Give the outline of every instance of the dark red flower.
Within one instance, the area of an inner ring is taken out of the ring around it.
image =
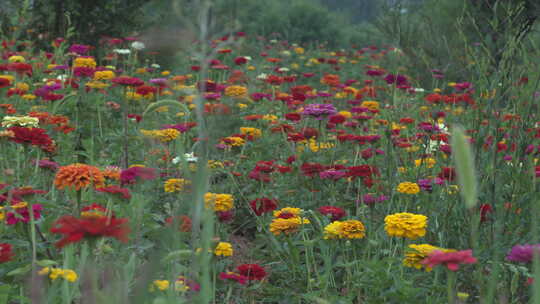
[[[493,211],[493,209],[491,205],[489,204],[482,204],[480,207],[480,216],[481,216],[480,220],[481,222],[485,222],[489,220],[490,219],[490,215]]]
[[[136,182],[136,178],[138,177],[144,180],[148,180],[156,178],[156,170],[153,168],[135,166],[121,171],[120,176],[121,183],[122,185],[127,184],[131,184]]]
[[[99,188],[96,189],[97,191],[107,193],[120,195],[123,198],[128,200],[132,197],[131,196],[129,189],[120,187],[120,186],[113,185],[111,186]]]
[[[317,163],[303,163],[300,168],[304,176],[312,177],[317,176],[318,176],[320,172],[324,171],[326,169],[324,165]]]
[[[34,145],[39,147],[43,149],[47,149],[49,147],[53,145],[53,141],[46,133],[46,129],[36,128],[30,128],[14,126],[7,129],[8,131],[12,131],[14,133],[14,137],[10,138],[10,140],[17,143]]]
[[[441,172],[438,175],[439,178],[446,180],[450,182],[454,181],[454,180],[456,176],[456,172],[454,168],[450,167],[443,167]]]
[[[64,215],[55,222],[50,230],[54,234],[61,234],[65,236],[55,244],[57,248],[61,248],[68,244],[79,242],[86,238],[109,237],[115,238],[122,242],[126,243],[128,240],[128,235],[130,231],[127,218],[118,219],[114,217],[100,216],[92,216],[77,218],[70,215]]]
[[[144,81],[140,79],[135,77],[125,76],[120,76],[115,78],[114,79],[113,77],[112,82],[119,85],[128,86],[133,86],[135,87],[140,86],[144,84]]]
[[[0,243],[0,263],[4,263],[10,261],[14,255],[13,251],[12,253],[12,248],[11,244],[5,243]]]
[[[257,216],[261,216],[263,214],[274,210],[278,208],[278,204],[277,200],[273,199],[265,198],[258,198],[251,201],[250,205],[252,209]]]
[[[332,206],[322,206],[318,208],[318,211],[322,214],[326,216],[330,216],[331,217],[331,221],[337,221],[346,216],[346,211],[343,209],[338,207]]]
[[[267,275],[265,269],[259,265],[257,264],[243,264],[239,266],[238,265],[237,269],[240,275],[246,276],[249,281],[254,280],[261,280]]]

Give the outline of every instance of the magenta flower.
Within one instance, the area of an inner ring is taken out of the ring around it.
[[[539,255],[540,253],[540,244],[526,244],[524,245],[517,245],[513,247],[506,257],[507,260],[514,262],[530,263],[533,259],[534,253],[535,250]]]
[[[321,119],[325,118],[330,115],[337,113],[336,109],[333,105],[329,104],[309,104],[304,107],[302,114],[305,115],[313,117],[318,120],[323,120]]]

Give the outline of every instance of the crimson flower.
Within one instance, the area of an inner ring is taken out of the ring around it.
[[[472,256],[472,250],[467,250],[451,252],[445,252],[436,250],[431,253],[421,263],[431,268],[438,265],[442,265],[446,266],[449,270],[453,271],[457,271],[459,268],[459,264],[473,264],[477,262],[476,258]]]
[[[8,131],[12,131],[14,133],[14,137],[10,138],[10,140],[17,143],[34,145],[39,147],[45,150],[49,147],[53,145],[52,139],[46,134],[46,130],[41,128],[30,128],[14,126],[7,129]]]
[[[262,280],[267,274],[264,268],[257,264],[243,264],[239,266],[238,265],[237,269],[240,275],[247,277],[248,281],[257,280]]]
[[[12,247],[10,244],[6,243],[0,243],[0,263],[4,263],[10,261],[14,255],[14,254],[12,251]]]
[[[219,276],[220,279],[223,280],[232,280],[242,285],[245,285],[247,282],[248,278],[244,276],[237,273],[231,272],[221,272]]]
[[[330,216],[331,217],[331,221],[339,221],[342,217],[346,216],[346,212],[344,209],[334,206],[322,206],[318,208],[318,211],[322,214],[326,216]]]
[[[133,86],[135,87],[140,86],[144,84],[144,81],[140,79],[135,77],[125,76],[120,76],[115,78],[114,79],[113,77],[112,82],[119,85],[128,86]]]
[[[257,216],[261,216],[263,214],[274,210],[277,209],[278,205],[277,201],[275,199],[263,198],[258,198],[251,201],[250,205],[252,209]]]
[[[132,197],[131,196],[129,189],[120,187],[115,185],[111,186],[99,188],[96,189],[97,191],[107,193],[120,195],[123,198],[128,200]]]
[[[68,215],[63,216],[56,221],[50,230],[54,234],[61,234],[65,236],[55,244],[57,248],[61,248],[70,243],[76,243],[86,238],[108,237],[115,238],[122,242],[126,243],[128,240],[128,235],[130,231],[128,224],[128,219],[125,218],[119,219],[112,217],[103,216],[96,212],[88,212],[87,216],[85,216],[78,218]]]

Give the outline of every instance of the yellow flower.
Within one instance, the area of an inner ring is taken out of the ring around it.
[[[101,89],[109,87],[110,85],[106,83],[99,81],[94,80],[86,83],[86,86],[93,89]]]
[[[231,97],[246,97],[248,91],[246,87],[234,85],[232,86],[230,86],[225,89],[225,95]]]
[[[23,82],[20,82],[16,84],[15,87],[20,90],[24,91],[28,91],[30,87],[27,83]]]
[[[299,216],[295,216],[288,218],[274,218],[270,225],[270,230],[275,236],[279,235],[283,233],[287,235],[297,231],[300,225],[309,224],[309,220],[300,218]]]
[[[232,256],[233,254],[233,248],[231,244],[227,242],[219,242],[214,251],[214,254],[217,256]]]
[[[49,274],[50,270],[50,268],[48,267],[46,267],[42,269],[38,272],[38,275],[45,275]]]
[[[286,207],[276,211],[273,211],[273,216],[275,217],[279,217],[284,214],[291,214],[295,216],[299,216],[303,210],[299,208],[290,207]]]
[[[403,261],[403,265],[407,267],[413,267],[417,269],[421,269],[423,268],[428,272],[433,269],[421,263],[429,254],[435,250],[447,252],[454,251],[454,250],[445,249],[427,244],[420,244],[416,245],[412,244],[407,247],[411,248],[405,252],[405,257]]]
[[[408,182],[403,182],[398,185],[397,190],[398,192],[406,194],[416,194],[420,192],[420,187],[417,185],[419,184]]]
[[[398,171],[399,173],[403,173],[407,172],[407,168],[405,167],[398,167]]]
[[[166,76],[170,75],[170,71],[166,70],[164,71],[162,71],[161,74],[162,76]]]
[[[265,120],[270,121],[274,121],[278,119],[279,118],[275,115],[267,114],[268,115],[263,115],[262,119]]]
[[[324,229],[324,239],[335,239],[337,238],[344,239],[342,238],[351,239],[365,238],[365,228],[362,222],[355,220],[349,220],[345,221],[335,221],[328,225]]]
[[[222,162],[214,160],[208,160],[207,164],[208,168],[213,169],[220,169],[224,168],[224,164]]]
[[[261,137],[262,136],[262,132],[261,130],[257,128],[247,127],[241,127],[240,130],[241,134],[251,136],[255,139],[257,139]]]
[[[295,53],[300,55],[305,53],[305,49],[301,47],[297,47],[294,49]]]
[[[136,69],[135,73],[140,74],[144,74],[148,71],[147,70],[146,68],[140,68]]]
[[[348,119],[352,117],[352,113],[347,111],[342,111],[338,112],[338,114],[343,116]]]
[[[427,217],[423,215],[414,214],[410,213],[396,213],[385,217],[385,229],[388,235],[391,236],[403,237],[411,239],[415,239],[419,237],[423,237],[426,233],[427,221]]]
[[[426,165],[428,169],[429,168],[433,168],[436,163],[436,160],[433,158],[424,158],[422,159],[416,159],[415,162],[415,166],[418,167],[422,165]]]
[[[233,208],[234,206],[234,199],[232,195],[230,194],[221,194],[211,193],[207,193],[204,195],[204,199],[206,208],[213,208],[214,211],[227,211]]]
[[[94,68],[96,67],[96,63],[93,57],[78,57],[74,60],[73,65],[73,67],[83,67]]]
[[[19,62],[17,63],[22,63],[26,62],[25,58],[23,56],[17,55],[13,55],[15,56],[10,56],[8,59],[9,62],[12,63]]]
[[[78,278],[78,276],[76,272],[70,269],[65,269],[62,276],[63,276],[63,278],[69,282],[75,282]]]
[[[243,138],[235,136],[229,136],[231,137],[227,137],[223,138],[222,143],[225,144],[230,147],[235,147],[242,146],[245,144],[245,140]]]
[[[11,83],[13,82],[15,78],[13,77],[15,76],[9,75],[0,75],[0,78],[6,79]]]
[[[96,80],[109,80],[117,76],[115,74],[114,72],[109,70],[104,70],[106,71],[98,71],[94,72],[94,76],[93,79]]]
[[[162,142],[169,142],[175,139],[180,135],[179,131],[175,129],[169,128],[170,129],[156,130],[145,130],[141,129],[140,131],[143,135],[160,140]]]
[[[164,187],[164,191],[170,193],[183,191],[184,187],[190,184],[191,183],[189,180],[172,178],[174,179],[169,179],[165,182]]]
[[[379,108],[379,103],[376,101],[363,101],[360,106],[363,107],[367,108],[371,110],[378,110]]]
[[[24,94],[22,97],[23,99],[28,100],[33,100],[37,98],[36,95],[30,94]]]
[[[164,291],[168,289],[170,284],[168,280],[157,280],[153,281],[153,286],[154,286],[158,289],[162,291]]]
[[[59,268],[52,268],[50,274],[49,273],[49,278],[54,281],[55,280],[60,277],[63,277],[64,271],[63,269]]]

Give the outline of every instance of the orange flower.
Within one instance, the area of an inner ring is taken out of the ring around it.
[[[58,189],[63,189],[67,187],[74,187],[77,191],[82,189],[93,183],[95,187],[104,187],[104,177],[102,173],[98,168],[84,164],[76,163],[66,166],[60,167],[56,175],[54,183]]]

